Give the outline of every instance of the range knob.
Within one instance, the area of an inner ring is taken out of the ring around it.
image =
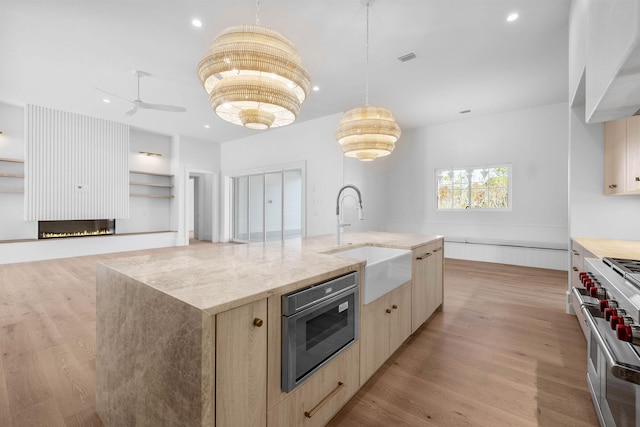
[[[618,310],[618,314],[617,316],[615,315],[611,316],[610,322],[611,328],[612,330],[616,330],[617,326],[620,325],[630,325],[633,323],[633,319],[631,317],[627,317],[619,312],[624,310]]]
[[[599,304],[600,311],[602,312],[606,311],[604,310],[609,307],[609,301],[605,299],[600,299]]]
[[[630,325],[628,325],[618,324],[616,328],[616,334],[618,339],[623,341],[632,342],[633,338],[632,329]]]
[[[617,326],[621,324],[625,324],[623,322],[623,318],[620,316],[613,315],[610,319],[610,325],[612,330],[616,330]]]
[[[606,300],[606,296],[607,296],[605,288],[593,286],[589,291],[591,297],[597,298],[601,300]]]
[[[605,308],[604,312],[606,321],[610,321],[613,316],[617,316],[618,314],[616,308],[608,307],[610,308]]]
[[[617,338],[623,341],[629,342],[635,345],[640,345],[640,325],[634,324],[627,324],[623,325],[621,324],[616,327],[616,332]]]

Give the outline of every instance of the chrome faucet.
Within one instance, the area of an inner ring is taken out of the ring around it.
[[[360,190],[356,186],[348,184],[344,186],[340,189],[337,197],[336,208],[336,216],[337,220],[336,229],[336,246],[340,245],[340,235],[341,227],[349,224],[345,224],[341,221],[340,212],[340,199],[342,192],[348,188],[354,189],[358,196],[357,207],[359,220],[364,220],[363,214],[362,199]]]

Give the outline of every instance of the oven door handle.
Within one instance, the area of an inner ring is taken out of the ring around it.
[[[640,369],[639,367],[618,361],[600,332],[595,322],[591,313],[587,307],[583,305],[581,308],[593,337],[597,340],[598,347],[603,350],[602,352],[608,360],[611,367],[611,372],[616,378],[636,384],[640,384]]]

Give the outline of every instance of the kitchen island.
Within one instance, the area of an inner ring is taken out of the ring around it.
[[[364,383],[360,371],[360,355],[369,352],[359,341],[335,358],[294,392],[286,393],[280,389],[281,295],[354,272],[362,272],[365,261],[331,255],[338,251],[366,245],[405,249],[413,252],[412,279],[403,287],[411,300],[407,313],[410,334],[442,305],[442,237],[375,232],[343,234],[343,245],[336,247],[333,236],[322,236],[276,242],[218,247],[209,249],[124,258],[99,264],[97,271],[97,362],[97,410],[105,426],[142,425],[157,426],[298,425],[298,418],[321,401],[327,403],[311,418],[307,416],[308,425],[324,425]],[[334,383],[346,384],[324,401],[332,392]],[[405,337],[393,348],[387,346],[387,357],[404,341]]]

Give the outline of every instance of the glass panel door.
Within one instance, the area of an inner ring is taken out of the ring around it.
[[[302,170],[284,171],[284,192],[283,215],[284,238],[302,237]]]
[[[249,239],[248,226],[249,219],[248,214],[248,179],[247,175],[242,177],[234,178],[233,183],[233,205],[234,209],[233,232],[233,236],[235,240],[246,241]]]
[[[264,206],[265,217],[266,241],[279,240],[283,240],[282,231],[282,213],[283,199],[282,180],[283,172],[265,174],[265,208]]]
[[[249,177],[249,212],[250,242],[259,242],[264,241],[264,175],[253,175]]]

